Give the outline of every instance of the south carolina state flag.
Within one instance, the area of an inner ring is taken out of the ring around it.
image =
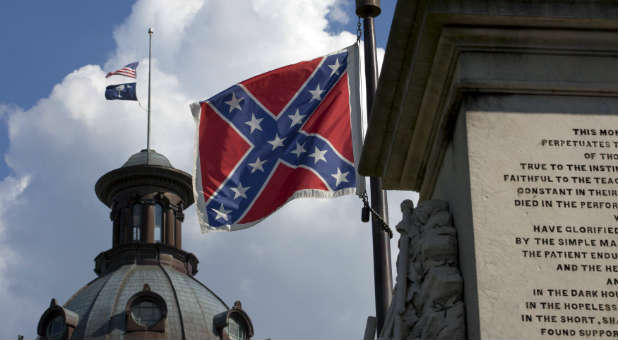
[[[313,197],[326,198],[364,192],[364,179],[356,173],[355,160],[360,151],[361,139],[359,87],[359,65],[358,44],[345,49],[313,60],[287,66],[256,76],[231,87],[207,100],[190,105],[197,125],[195,152],[194,191],[198,217],[203,231],[242,229],[256,224],[290,200],[301,197]]]

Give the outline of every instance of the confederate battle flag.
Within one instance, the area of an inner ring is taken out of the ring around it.
[[[287,66],[259,75],[233,86],[206,100],[192,104],[191,108],[197,125],[194,178],[194,191],[198,217],[203,231],[243,229],[256,224],[290,200],[301,197],[313,197],[326,198],[364,192],[364,180],[355,171],[355,154],[359,155],[361,142],[358,44],[345,49],[316,59]]]

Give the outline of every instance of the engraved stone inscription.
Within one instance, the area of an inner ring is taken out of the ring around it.
[[[472,206],[481,334],[483,339],[618,339],[618,117],[611,116],[574,114],[467,112],[467,125]]]

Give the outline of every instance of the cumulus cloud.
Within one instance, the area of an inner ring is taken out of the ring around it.
[[[8,122],[10,143],[5,158],[13,174],[0,182],[0,284],[0,315],[10,315],[9,323],[0,330],[0,338],[13,338],[18,333],[34,338],[39,317],[53,296],[63,302],[93,278],[94,257],[111,246],[111,226],[108,209],[96,199],[93,188],[96,181],[103,174],[122,165],[130,155],[145,147],[146,113],[133,102],[107,102],[102,98],[106,84],[105,72],[139,59],[138,97],[145,104],[147,61],[146,29],[153,26],[152,136],[151,146],[168,157],[174,166],[188,172],[192,169],[194,123],[187,107],[190,102],[208,97],[245,78],[290,63],[312,58],[352,44],[356,37],[347,31],[334,35],[327,32],[328,20],[343,20],[336,0],[253,0],[248,2],[198,0],[175,2],[161,1],[137,1],[126,21],[113,32],[118,47],[104,66],[85,65],[69,74],[44,98],[27,110],[4,104],[0,105],[0,116]],[[356,338],[361,336],[366,316],[374,314],[370,225],[360,223],[360,201],[353,196],[328,201],[314,200],[296,200],[254,228],[232,233],[200,234],[193,206],[186,213],[183,248],[196,254],[201,261],[197,278],[213,289],[229,304],[238,299],[253,318],[257,338]],[[403,194],[398,195],[392,202],[398,202]]]
[[[350,22],[350,17],[348,13],[353,13],[350,2],[340,1],[340,0],[332,4],[328,13],[328,19],[333,22],[345,25]]]
[[[20,178],[16,178],[12,176],[5,177],[0,183],[0,193],[3,193],[0,197],[0,215],[4,215],[8,214],[7,207],[13,207],[22,205],[23,203],[20,196],[27,187],[30,181],[30,176],[26,175]],[[9,265],[13,265],[17,262],[15,258],[17,256],[10,247],[2,247],[0,250],[0,273],[4,272]],[[5,234],[7,230],[7,225],[0,218],[0,243],[5,240]],[[7,286],[10,281],[5,277],[0,277],[0,291],[6,290]]]
[[[18,282],[11,277],[4,274],[9,271],[9,268],[20,265],[20,263],[24,263],[24,259],[17,250],[7,245],[7,241],[5,236],[8,229],[4,219],[0,218],[0,301],[8,308],[13,308],[22,312],[25,311],[36,313],[36,303],[15,295],[11,294],[12,289]],[[30,176],[24,175],[23,177],[17,178],[10,176],[5,177],[0,183],[0,216],[5,216],[15,212],[7,210],[9,207],[17,211],[24,203],[21,196],[28,186],[30,181]],[[2,313],[5,323],[9,325],[15,325],[21,323],[24,314],[12,311],[9,313]],[[12,334],[14,337],[17,333]]]

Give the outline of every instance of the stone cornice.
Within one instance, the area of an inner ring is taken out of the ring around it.
[[[615,96],[615,55],[616,51],[615,18],[599,9],[606,8],[614,14],[616,9],[607,2],[593,1],[575,5],[571,2],[552,2],[553,6],[517,6],[521,1],[498,1],[492,3],[477,1],[444,1],[428,10],[428,1],[414,1],[398,2],[370,123],[360,163],[360,172],[366,175],[381,176],[386,189],[408,189],[420,191],[422,197],[429,197],[450,136],[462,97],[468,92],[603,96]],[[587,64],[589,73],[581,75],[577,68],[569,67],[575,57]],[[549,63],[550,67],[539,65],[540,62]],[[451,9],[457,4],[463,8]]]
[[[95,273],[100,276],[107,274],[126,264],[143,264],[147,265],[164,264],[168,265],[180,272],[190,275],[195,275],[198,271],[197,267],[199,262],[195,255],[174,247],[170,247],[162,244],[154,243],[131,243],[117,246],[99,254],[95,259]]]
[[[180,195],[184,203],[185,208],[194,202],[192,186],[192,176],[180,170],[172,168],[150,165],[140,165],[136,166],[124,167],[109,172],[102,176],[97,182],[95,186],[95,190],[98,198],[110,208],[114,196],[121,191],[130,188],[141,186],[157,186],[165,188]]]

